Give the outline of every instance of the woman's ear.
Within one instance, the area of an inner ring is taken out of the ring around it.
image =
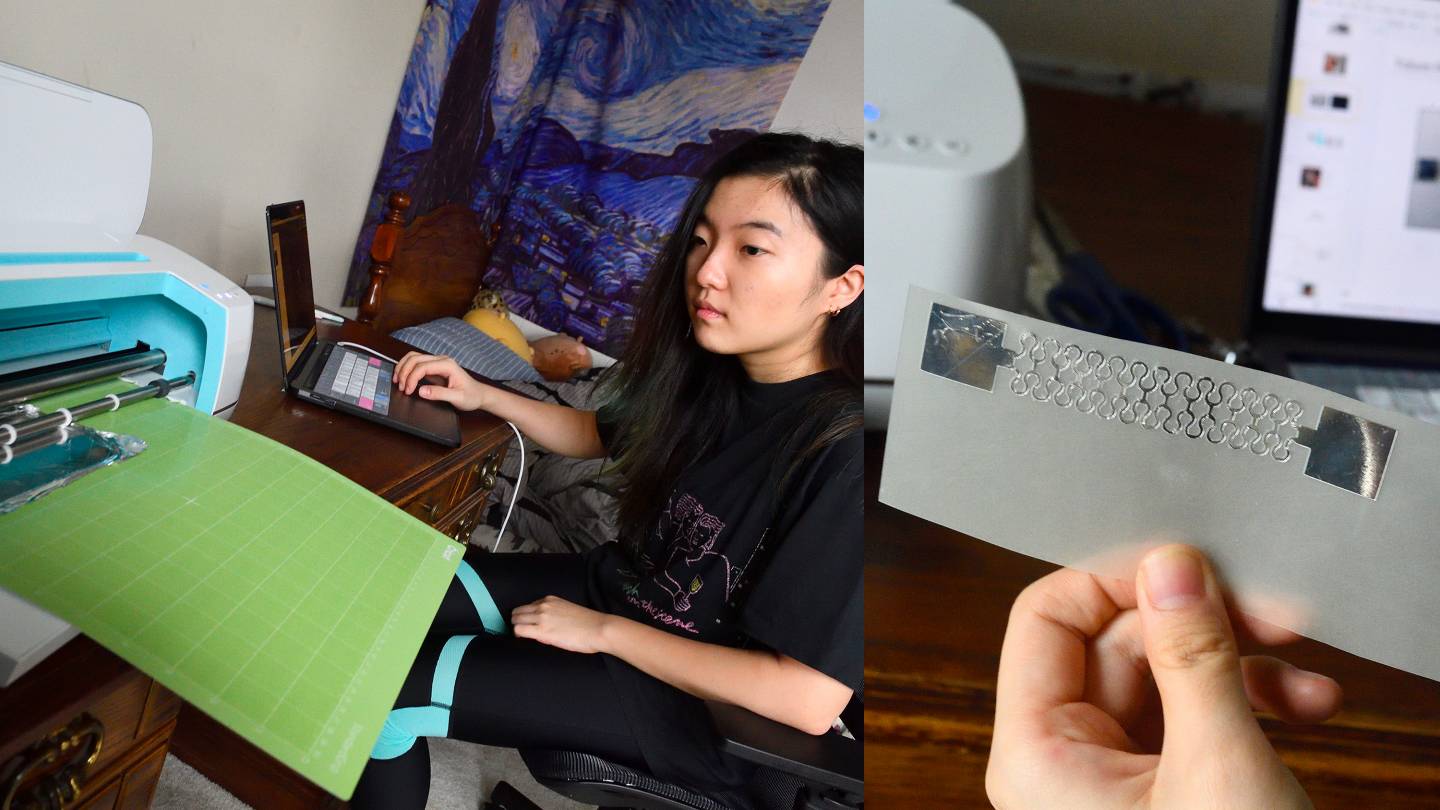
[[[826,284],[828,289],[826,298],[827,310],[833,312],[843,309],[853,303],[863,291],[865,282],[865,270],[863,265],[857,264],[852,266],[841,275],[828,280]]]

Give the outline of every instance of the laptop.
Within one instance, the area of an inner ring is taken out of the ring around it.
[[[401,393],[393,386],[394,362],[317,337],[304,201],[267,206],[266,214],[285,391],[306,401],[348,413],[451,447],[460,446],[458,419],[452,406]]]
[[[1440,80],[1440,3],[1435,0],[1283,0],[1277,24],[1266,141],[1252,255],[1248,336],[1265,368],[1377,405],[1440,424]]]

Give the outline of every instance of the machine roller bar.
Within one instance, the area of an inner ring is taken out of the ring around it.
[[[167,396],[173,390],[194,384],[196,376],[191,372],[181,377],[157,380],[147,385],[64,409],[0,427],[0,465],[38,449],[62,443],[69,438],[69,426],[80,419],[98,413],[111,411],[147,399]]]
[[[161,368],[166,362],[167,356],[163,349],[150,348],[141,344],[134,348],[83,359],[0,376],[0,404],[26,401],[67,388],[136,371]]]

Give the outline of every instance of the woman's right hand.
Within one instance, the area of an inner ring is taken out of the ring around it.
[[[408,352],[397,364],[394,376],[394,384],[403,394],[416,394],[425,399],[449,402],[458,410],[469,411],[484,408],[488,386],[474,379],[452,357],[428,355],[417,352]],[[422,383],[425,377],[438,377],[444,379],[444,384]]]

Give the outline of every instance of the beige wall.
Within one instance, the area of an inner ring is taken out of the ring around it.
[[[1154,71],[1168,75],[1200,78],[1221,83],[1263,87],[1267,81],[1272,30],[1278,0],[961,0],[961,4],[989,23],[1012,53],[1068,59],[1083,63]]]
[[[425,0],[123,0],[0,0],[0,60],[141,103],[151,115],[156,142],[149,202],[141,231],[177,246],[239,282],[252,273],[269,274],[262,210],[266,204],[302,198],[307,202],[316,303],[337,305]],[[800,90],[782,106],[782,125],[859,141],[863,0],[835,0],[801,69]]]
[[[425,0],[245,0],[241,2],[54,0],[0,0],[0,59],[137,102],[149,111],[156,137],[149,203],[141,230],[185,250],[234,280],[269,271],[264,234],[264,205],[304,197],[309,209],[317,303],[336,304]]]

